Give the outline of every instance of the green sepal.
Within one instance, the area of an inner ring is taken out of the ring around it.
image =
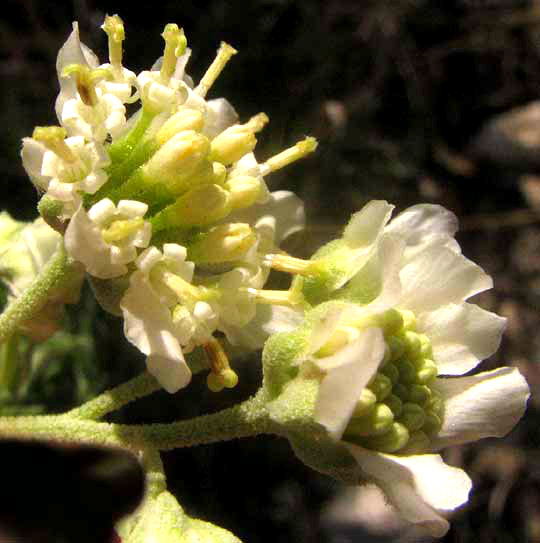
[[[332,477],[347,484],[358,484],[361,479],[360,471],[356,461],[341,442],[337,442],[326,436],[324,437],[317,435],[315,439],[307,434],[290,434],[288,438],[295,455],[306,465],[314,470]]]
[[[268,339],[265,345],[262,358],[263,364],[263,386],[269,398],[272,399],[280,395],[285,385],[297,376],[299,368],[295,362],[308,345],[309,330],[303,326],[291,332],[279,333],[272,336]]]

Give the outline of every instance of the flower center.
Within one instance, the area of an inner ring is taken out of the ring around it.
[[[378,371],[362,392],[344,435],[344,439],[358,444],[366,448],[388,453],[410,454],[425,451],[430,441],[430,437],[440,429],[443,412],[443,404],[441,396],[433,387],[437,373],[437,366],[433,360],[431,341],[423,334],[417,333],[414,315],[409,311],[393,312],[385,317],[387,326],[382,326],[387,347],[385,357]],[[396,314],[402,318],[402,326],[396,319]]]

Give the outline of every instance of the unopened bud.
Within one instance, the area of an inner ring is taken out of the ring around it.
[[[408,443],[410,435],[406,427],[402,424],[398,422],[394,422],[386,433],[381,435],[371,436],[362,441],[362,445],[371,449],[386,453],[393,453],[403,448]]]
[[[352,417],[346,429],[346,433],[347,437],[356,436],[354,437],[374,436],[383,434],[389,430],[394,421],[394,416],[391,410],[387,405],[379,403],[365,415],[357,418]]]
[[[156,134],[155,138],[159,146],[162,146],[174,136],[182,131],[191,130],[198,132],[202,130],[204,123],[204,119],[202,113],[197,110],[186,108],[181,108],[178,112],[172,115],[161,127]]]
[[[195,241],[188,249],[188,260],[198,263],[212,263],[229,262],[241,259],[255,243],[257,238],[255,234],[248,224],[238,223],[230,223],[216,226],[212,228],[207,232],[200,234]]]
[[[257,178],[249,176],[238,176],[229,180],[225,183],[225,187],[230,191],[233,208],[240,209],[248,207],[254,204],[264,192],[263,181]]]
[[[170,205],[154,216],[151,220],[154,232],[169,228],[187,228],[195,226],[204,226],[210,224],[219,220],[226,216],[231,210],[230,199],[227,191],[215,184],[197,186],[180,197],[175,203]]]
[[[235,125],[228,128],[213,139],[211,145],[211,159],[227,165],[235,162],[254,149],[257,141],[254,134],[262,129],[268,118],[263,112],[251,118],[245,125]]]
[[[187,130],[176,134],[163,145],[141,169],[141,174],[146,185],[150,186],[160,182],[166,185],[174,185],[180,179],[185,179],[194,173],[208,154],[210,147],[208,139],[201,134],[192,130]]]

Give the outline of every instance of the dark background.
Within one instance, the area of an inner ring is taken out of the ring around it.
[[[458,238],[465,255],[482,265],[495,278],[495,289],[479,297],[478,303],[511,319],[501,351],[480,367],[486,370],[501,364],[516,365],[524,372],[534,393],[526,417],[505,440],[489,440],[445,452],[448,462],[466,468],[476,484],[468,506],[456,515],[445,541],[509,542],[540,541],[540,483],[538,401],[534,394],[539,385],[540,223],[540,129],[533,111],[528,111],[517,125],[509,121],[486,133],[485,126],[497,116],[538,99],[540,95],[540,4],[531,1],[475,0],[432,2],[417,0],[330,0],[323,2],[292,0],[150,2],[136,8],[134,3],[86,1],[56,2],[22,0],[5,2],[0,28],[0,169],[3,175],[1,207],[22,220],[36,216],[37,194],[25,175],[19,158],[20,138],[31,135],[34,125],[55,124],[54,102],[58,89],[54,65],[57,51],[70,32],[73,19],[79,21],[82,40],[105,61],[107,56],[106,36],[100,29],[105,13],[121,15],[125,25],[124,64],[135,72],[149,68],[162,51],[161,29],[170,21],[183,26],[193,53],[187,70],[198,82],[223,39],[239,50],[210,92],[211,97],[227,96],[243,119],[263,110],[271,119],[260,138],[256,154],[262,160],[309,134],[321,142],[316,155],[268,178],[271,189],[292,189],[306,201],[308,229],[286,247],[297,256],[307,257],[323,242],[336,236],[350,215],[371,198],[388,199],[400,210],[419,201],[444,204],[458,215],[463,226]],[[170,486],[189,513],[229,529],[247,543],[295,541],[341,543],[370,540],[360,527],[331,524],[322,512],[342,486],[303,467],[284,440],[263,437],[165,454]],[[81,313],[95,315],[96,358],[90,369],[59,371],[54,385],[40,388],[35,399],[51,410],[60,410],[136,374],[143,367],[139,353],[118,341],[122,323],[98,310],[86,293],[83,307],[70,309],[70,324],[77,329]],[[117,417],[134,421],[172,420],[220,409],[251,395],[261,380],[256,357],[240,367],[241,383],[235,390],[214,395],[207,390],[200,376],[190,388],[171,397],[161,392],[130,407]],[[391,541],[405,541],[407,533],[389,535]],[[86,392],[74,394],[73,378]]]

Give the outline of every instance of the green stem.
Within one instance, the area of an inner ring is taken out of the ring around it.
[[[10,303],[0,317],[0,343],[4,342],[17,330],[18,326],[28,320],[45,305],[53,290],[61,286],[69,274],[70,261],[67,256],[63,244],[62,244],[50,259],[26,291]]]
[[[260,391],[256,396],[231,408],[213,414],[200,416],[193,419],[171,423],[139,425],[131,425],[115,424],[86,420],[67,415],[50,415],[30,417],[0,417],[0,438],[11,438],[45,440],[103,446],[116,446],[135,451],[148,448],[159,450],[169,450],[264,434],[280,434],[279,426],[271,421],[266,406],[266,397]]]
[[[167,489],[165,472],[159,451],[153,448],[147,448],[142,451],[141,460],[146,476],[146,488],[147,496],[154,497]]]
[[[93,420],[99,420],[109,413],[117,410],[131,402],[137,399],[148,395],[160,389],[161,387],[154,377],[147,372],[145,372],[140,375],[110,390],[106,391],[97,397],[87,402],[81,406],[70,411],[65,415],[70,417]]]

